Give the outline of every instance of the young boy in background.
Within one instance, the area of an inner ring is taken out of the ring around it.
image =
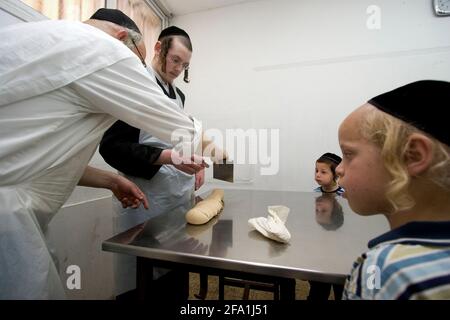
[[[338,195],[343,195],[344,189],[338,185],[338,177],[335,171],[336,167],[338,166],[342,159],[335,154],[331,153],[325,153],[316,161],[315,170],[315,179],[319,186],[314,190],[315,192],[330,193],[334,193]]]
[[[343,224],[343,213],[342,208],[335,198],[336,195],[343,195],[344,189],[338,185],[338,177],[335,170],[342,160],[338,155],[331,153],[325,153],[316,160],[315,169],[315,181],[320,185],[313,191],[322,193],[322,195],[316,199],[316,220],[320,224],[327,230],[336,230]],[[332,284],[316,281],[309,281],[310,288],[307,300],[312,301],[319,301],[328,300],[333,287],[335,300],[340,300],[342,295],[343,285]]]
[[[344,213],[342,207],[337,200],[337,197],[335,193],[323,193],[316,198],[315,214],[317,223],[321,225],[326,231],[335,231],[343,225],[344,221]],[[309,281],[310,288],[307,300],[312,301],[324,301],[328,300],[331,292],[333,290],[335,300],[341,300],[342,294],[344,288],[342,284],[333,284],[316,281]]]
[[[339,229],[343,225],[344,221],[344,213],[342,207],[337,200],[335,194],[329,194],[325,193],[317,197],[315,201],[315,206],[316,222],[322,226],[326,230],[333,231]]]

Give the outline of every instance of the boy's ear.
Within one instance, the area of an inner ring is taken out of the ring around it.
[[[406,159],[406,166],[408,171],[411,176],[417,176],[425,172],[430,166],[432,162],[433,156],[433,143],[429,138],[424,135],[416,133],[414,133],[408,138],[407,150],[405,155]]]

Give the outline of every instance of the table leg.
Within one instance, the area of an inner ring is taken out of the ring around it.
[[[138,300],[149,300],[151,297],[151,291],[153,280],[153,266],[148,259],[137,257],[136,283],[137,293]]]
[[[199,293],[194,295],[196,296],[195,297],[202,300],[205,300],[208,290],[208,276],[206,273],[202,272],[199,274],[200,282],[199,280],[200,286]]]
[[[295,300],[296,287],[296,283],[295,279],[284,279],[280,281],[280,300]]]
[[[189,272],[183,269],[179,269],[171,270],[157,279],[153,279],[153,272],[155,267],[150,259],[137,257],[137,262],[136,283],[138,300],[157,300],[178,301],[180,302],[187,301],[189,294]]]
[[[225,280],[223,275],[220,275],[219,278],[219,300],[224,300],[224,294]]]

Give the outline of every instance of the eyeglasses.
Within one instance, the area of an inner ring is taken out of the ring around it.
[[[166,55],[169,57],[171,63],[172,63],[177,66],[181,66],[184,70],[188,70],[189,68],[189,63],[183,63],[183,62],[179,57],[170,55]]]
[[[136,50],[137,51],[142,63],[145,68],[147,67],[146,63],[143,57],[136,44],[134,40],[131,37],[131,40]]]

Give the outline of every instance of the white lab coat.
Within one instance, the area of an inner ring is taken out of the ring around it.
[[[61,21],[47,21],[20,24],[0,29],[0,126],[0,299],[43,299],[64,298],[64,290],[42,234],[42,230],[67,199],[79,180],[105,130],[118,119],[145,130],[165,141],[170,142],[172,131],[181,128],[185,129],[184,141],[194,144],[199,140],[200,126],[165,96],[134,54],[119,41],[99,30],[86,24]]]

